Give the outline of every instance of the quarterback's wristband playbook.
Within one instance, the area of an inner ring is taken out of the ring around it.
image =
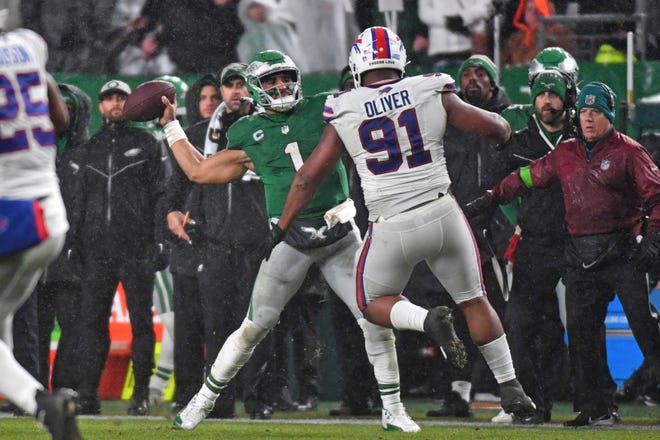
[[[164,130],[168,144],[170,148],[179,140],[187,140],[187,137],[179,121],[175,119],[169,122],[164,126]]]

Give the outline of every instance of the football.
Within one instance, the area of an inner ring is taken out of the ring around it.
[[[160,80],[151,80],[143,83],[133,90],[126,100],[124,106],[124,118],[133,121],[147,121],[158,118],[162,115],[165,105],[161,102],[161,98],[164,94],[172,103],[176,98],[176,89],[174,85],[169,82]]]

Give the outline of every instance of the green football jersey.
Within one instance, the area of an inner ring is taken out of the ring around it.
[[[255,114],[240,119],[231,126],[227,134],[229,149],[241,149],[249,156],[255,167],[255,171],[261,178],[264,185],[267,210],[270,217],[280,217],[292,182],[296,173],[318,144],[325,126],[322,116],[326,93],[302,99],[291,113]],[[321,218],[330,209],[348,198],[348,184],[346,170],[340,160],[317,191],[313,199],[299,215],[301,219]]]
[[[534,106],[530,104],[513,104],[506,108],[500,115],[509,122],[513,133],[527,127],[529,119],[534,113]]]

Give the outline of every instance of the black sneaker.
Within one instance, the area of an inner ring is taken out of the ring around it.
[[[318,397],[314,396],[313,396],[303,399],[303,400],[297,404],[297,410],[300,411],[313,411],[317,409],[319,401]]]
[[[586,413],[580,412],[574,420],[566,422],[563,425],[566,427],[573,427],[575,428],[588,426],[595,427],[607,427],[612,426],[619,423],[620,419],[618,419],[609,413],[594,417],[589,416]]]
[[[263,420],[269,420],[272,418],[273,410],[269,405],[262,404],[255,406],[249,414],[250,419]]]
[[[150,406],[148,398],[138,399],[133,398],[127,410],[127,415],[132,416],[148,416],[150,411]]]
[[[277,392],[276,396],[273,401],[273,409],[280,411],[298,411],[298,403],[294,402],[289,391],[288,386],[284,386]]]
[[[500,385],[500,394],[501,400],[500,405],[505,412],[513,415],[513,422],[517,424],[537,424],[537,414],[536,407],[532,400],[528,397],[517,379],[513,379]],[[541,420],[544,418],[541,414]]]
[[[453,417],[470,418],[474,417],[474,413],[469,403],[460,396],[460,394],[455,391],[451,391],[445,398],[441,407],[435,410],[431,410],[426,413],[427,417]]]
[[[443,350],[449,362],[458,369],[462,369],[467,364],[467,356],[465,348],[462,342],[456,334],[453,325],[453,320],[451,308],[444,306],[438,306],[429,310],[423,325],[425,333],[429,335],[436,345],[440,346]]]
[[[76,403],[77,393],[72,390],[63,388],[56,391],[53,395],[39,389],[36,394],[37,407],[36,416],[37,419],[51,435],[52,440],[83,440],[78,430],[76,420]]]
[[[101,404],[99,396],[81,396],[77,403],[77,413],[80,415],[97,415],[101,414]]]

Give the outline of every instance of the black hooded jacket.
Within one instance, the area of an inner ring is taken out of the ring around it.
[[[86,93],[76,86],[68,84],[59,84],[59,88],[70,110],[70,124],[67,130],[58,137],[58,147],[56,167],[61,192],[67,213],[68,222],[73,225],[80,224],[82,184],[82,170],[85,153],[83,146],[89,139],[89,124],[91,116],[91,99]],[[77,261],[68,259],[67,252],[73,245],[74,233],[71,229],[67,234],[66,241],[62,252],[46,269],[40,281],[45,282],[64,281],[79,282],[80,278],[79,266]]]
[[[499,171],[504,165],[500,156],[495,150],[494,146],[484,137],[463,131],[448,124],[444,139],[444,146],[448,172],[451,180],[451,192],[461,206],[477,198],[499,181]],[[512,225],[498,209],[490,219],[480,218],[473,218],[469,220],[483,256],[491,257],[482,232],[484,228],[491,232],[497,254],[501,257],[508,244],[508,239],[513,231]],[[498,88],[489,102],[484,106],[485,110],[499,113],[512,103],[504,90]],[[460,91],[457,95],[463,99]]]
[[[85,144],[86,159],[84,164],[83,197],[80,222],[75,227],[77,237],[84,253],[109,256],[121,256],[144,259],[154,257],[156,245],[162,239],[164,222],[159,206],[163,202],[164,188],[164,173],[160,145],[152,133],[145,129],[133,127],[126,122],[106,124]]]
[[[550,245],[561,244],[568,235],[564,225],[564,216],[565,212],[562,189],[558,181],[545,188],[534,188],[529,193],[522,197],[518,213],[518,223],[522,230],[522,237],[529,240],[534,240],[541,244]],[[521,167],[529,165],[532,161],[545,155],[553,149],[543,135],[535,116],[529,118],[527,127],[513,134],[512,140],[503,151],[506,158],[506,165],[500,177],[504,178],[507,174]],[[576,128],[569,117],[562,136],[562,141],[576,136]]]
[[[203,120],[199,112],[199,105],[201,89],[207,85],[212,85],[217,89],[219,93],[220,86],[214,74],[206,74],[202,76],[191,85],[185,96],[185,104],[188,127],[189,129],[200,122],[204,122],[208,123],[208,120]],[[201,146],[203,151],[203,143]]]
[[[168,212],[176,210],[183,212],[190,211],[190,218],[194,220],[197,226],[197,233],[192,246],[175,237],[171,240],[176,244],[170,260],[170,270],[174,273],[194,274],[201,260],[198,253],[204,246],[213,248],[219,246],[239,252],[251,252],[263,245],[268,233],[268,220],[265,208],[265,199],[262,181],[253,173],[247,173],[244,178],[228,184],[208,184],[200,185],[191,183],[179,167],[175,165],[175,171],[167,192]],[[206,139],[209,119],[190,126],[186,132],[190,142],[202,153]],[[226,147],[226,131],[241,116],[236,113],[227,113],[223,111],[220,115],[221,128],[219,133],[215,133],[214,139],[218,139],[218,151]],[[198,115],[197,108],[187,107],[187,112],[193,112]]]

